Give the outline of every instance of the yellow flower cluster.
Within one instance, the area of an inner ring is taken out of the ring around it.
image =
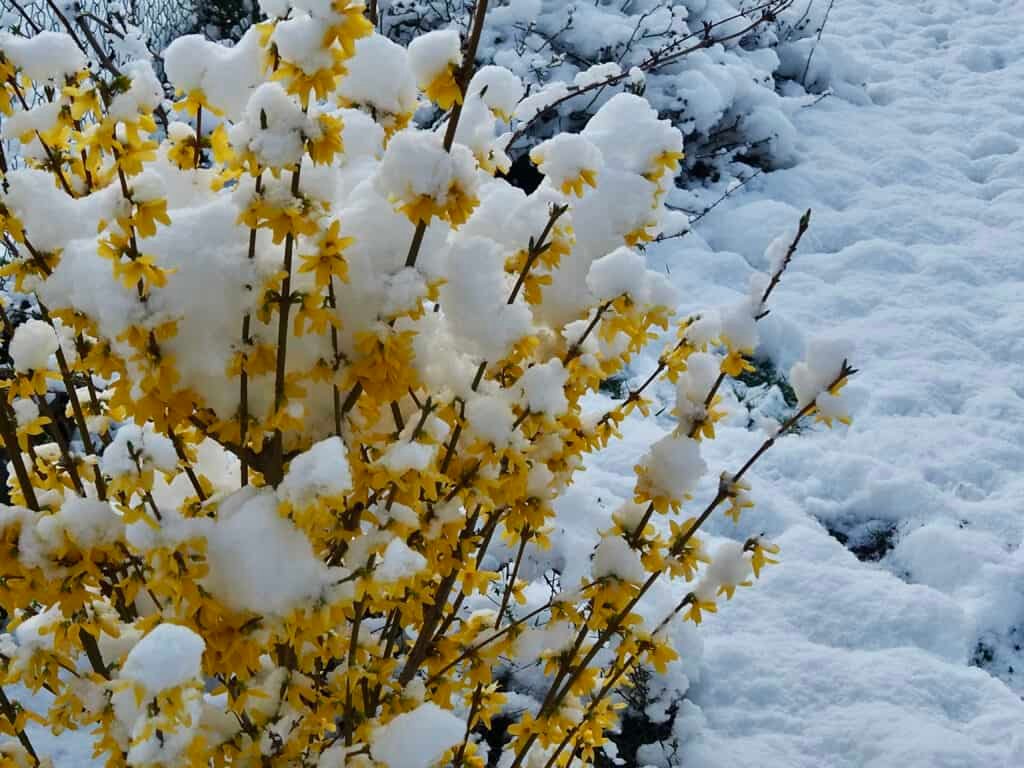
[[[45,148],[44,158],[27,161],[95,228],[56,247],[15,197],[0,197],[0,224],[17,259],[3,270],[40,300],[37,332],[53,352],[35,365],[16,363],[2,383],[0,438],[11,463],[11,507],[0,507],[0,607],[11,619],[0,641],[0,684],[50,692],[49,710],[33,712],[4,695],[0,702],[3,764],[40,765],[25,729],[29,721],[93,734],[95,755],[109,768],[133,766],[387,766],[392,747],[380,742],[389,724],[443,710],[460,728],[428,763],[483,768],[489,761],[483,734],[508,707],[507,663],[533,635],[560,639],[541,654],[544,676],[533,710],[515,714],[502,747],[509,768],[592,764],[619,721],[618,691],[641,665],[663,672],[677,657],[666,628],[675,620],[700,621],[771,562],[777,547],[755,538],[736,548],[728,577],[709,582],[710,555],[697,530],[719,507],[734,520],[752,506],[743,470],[722,476],[717,494],[700,514],[681,514],[693,488],[673,479],[699,462],[699,442],[715,438],[723,382],[750,369],[749,354],[724,331],[699,334],[700,317],[685,318],[650,378],[598,419],[584,414],[585,401],[670,326],[672,306],[645,285],[596,283],[583,303],[554,305],[582,254],[572,215],[605,178],[587,165],[549,187],[534,230],[519,237],[492,261],[475,234],[489,201],[473,187],[494,175],[461,149],[473,169],[449,173],[439,195],[355,179],[358,169],[410,138],[443,159],[461,150],[394,121],[338,97],[339,84],[371,28],[360,3],[335,0],[258,26],[263,82],[242,114],[197,87],[179,93],[176,130],[158,132],[143,73],[82,69],[48,92],[55,121],[22,137]],[[633,411],[649,413],[648,389],[658,381],[696,381],[697,360],[714,359],[718,378],[678,415],[680,426],[638,464],[634,497],[602,524],[589,578],[539,600],[525,578],[530,555],[551,545],[558,522],[555,504],[591,453],[604,449]],[[230,277],[239,312],[222,327],[195,328],[190,319],[183,273]],[[202,243],[205,212],[178,213],[191,195],[202,196],[239,254],[229,267],[189,257]],[[339,203],[350,188],[363,190],[407,239],[394,268],[364,292],[381,261],[392,259],[395,232],[367,229],[361,204]],[[651,196],[652,223],[682,154],[669,146],[635,176]],[[466,74],[454,60],[420,89],[443,110],[464,103]],[[25,74],[0,51],[0,113],[12,115],[26,85]],[[128,318],[120,325],[72,283],[84,263]],[[656,623],[637,608],[660,578],[669,581],[678,603]],[[654,235],[646,223],[601,243],[607,259]],[[74,440],[61,429],[47,391],[53,381],[66,390]],[[380,144],[347,140],[347,121],[371,124]],[[474,300],[496,286],[495,318],[474,315]],[[806,416],[833,419],[812,401],[781,428],[786,433]],[[844,364],[822,391],[836,398],[852,371]],[[496,280],[473,283],[473,265],[494,263]],[[14,346],[24,332],[3,315],[4,339]],[[203,132],[203,114],[226,121]],[[232,337],[219,359],[218,334]],[[448,237],[448,262],[436,255]],[[444,322],[455,330],[430,336]]]

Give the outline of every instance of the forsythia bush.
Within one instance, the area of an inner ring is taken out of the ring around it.
[[[17,289],[35,295],[39,317],[17,326],[2,316],[12,362],[0,401],[0,432],[10,464],[10,506],[0,506],[0,604],[10,618],[0,641],[0,683],[49,692],[49,711],[29,711],[7,689],[0,701],[4,765],[39,763],[25,725],[92,732],[96,755],[106,766],[483,766],[550,768],[594,760],[621,706],[611,694],[642,664],[660,669],[675,657],[666,629],[675,619],[698,621],[768,564],[776,548],[757,537],[707,554],[696,531],[719,508],[736,519],[751,503],[743,476],[775,440],[773,436],[735,474],[723,473],[714,500],[693,517],[680,510],[704,472],[701,441],[714,438],[722,382],[747,368],[767,302],[808,223],[773,246],[775,265],[738,305],[679,320],[652,376],[609,411],[585,415],[586,398],[669,324],[676,295],[634,249],[657,235],[667,216],[661,204],[682,157],[682,136],[635,94],[612,97],[578,135],[557,135],[531,153],[546,181],[529,195],[503,181],[510,116],[524,93],[516,76],[495,66],[473,68],[486,4],[481,1],[467,42],[444,30],[415,39],[407,49],[374,34],[361,5],[343,0],[263,0],[267,20],[231,50],[188,36],[171,44],[164,62],[179,99],[167,107],[149,64],[89,61],[87,39],[51,32],[28,39],[0,32],[0,102],[4,136],[20,141],[24,169],[3,163],[0,217]],[[631,410],[647,411],[646,389],[663,376],[677,385],[676,425],[636,465],[635,499],[593,525],[604,530],[585,580],[528,597],[522,569],[531,552],[546,547],[560,497],[589,453],[605,448]],[[852,371],[839,348],[821,344],[793,372],[800,409],[777,434],[809,416],[846,419],[840,391]],[[544,670],[531,707],[510,708],[502,660],[537,647]],[[679,595],[674,612],[651,619],[636,606],[661,578]],[[423,96],[448,113],[440,126],[417,126],[412,119]],[[481,736],[499,713],[512,719],[496,756]],[[73,434],[62,431],[50,388],[66,392]],[[157,130],[156,111],[170,112],[167,132]]]

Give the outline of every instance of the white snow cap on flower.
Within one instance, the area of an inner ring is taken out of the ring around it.
[[[58,603],[49,608],[25,619],[18,626],[14,631],[14,636],[20,649],[24,652],[39,648],[52,649],[54,645],[54,634],[51,629],[63,620],[63,614]]]
[[[432,702],[425,702],[415,709],[398,716],[385,725],[375,729],[372,734],[370,748],[373,758],[383,763],[390,768],[428,768],[449,749],[462,741],[466,726],[463,720]]]
[[[567,411],[568,403],[564,391],[568,373],[560,359],[555,358],[546,363],[533,365],[525,371],[518,381],[518,386],[532,413],[544,413],[552,417],[559,417]]]
[[[415,130],[405,130],[398,134],[389,142],[377,176],[377,185],[382,193],[400,200],[408,201],[422,195],[429,196],[437,200],[445,200],[452,177],[451,158],[444,149],[439,137],[432,132]]]
[[[171,121],[167,128],[167,137],[173,142],[177,142],[192,138],[196,135],[193,128],[186,123],[178,121]]]
[[[689,325],[685,331],[684,338],[692,345],[699,348],[715,342],[721,334],[721,322],[719,313],[716,309],[703,312],[699,318]]]
[[[760,304],[755,305],[751,298],[747,297],[737,303],[722,308],[719,313],[721,335],[728,340],[732,348],[750,354],[756,349],[759,338],[755,318],[760,309]]]
[[[586,278],[587,285],[596,298],[602,301],[612,300],[626,293],[637,302],[643,302],[647,295],[647,273],[645,261],[642,255],[631,249],[623,246],[592,262]]]
[[[408,48],[410,64],[420,87],[425,87],[445,70],[450,65],[458,66],[462,60],[460,35],[454,30],[435,30],[420,36],[411,41]]]
[[[613,577],[629,583],[638,584],[644,581],[646,574],[640,559],[639,553],[631,547],[627,541],[618,535],[608,535],[603,538],[594,552],[591,570],[594,579]]]
[[[154,469],[170,473],[176,468],[178,457],[172,441],[156,432],[150,422],[141,427],[135,424],[126,424],[118,430],[112,442],[105,448],[99,463],[104,474],[112,476],[128,475],[133,476],[138,474],[137,460],[143,471]]]
[[[87,59],[73,39],[67,34],[43,30],[30,38],[14,35],[7,32],[0,32],[0,52],[27,76],[36,81],[51,80],[63,82],[64,78],[73,75],[87,65]]]
[[[379,111],[392,114],[409,114],[415,111],[417,104],[417,90],[406,49],[384,36],[375,33],[355,41],[355,55],[346,61],[347,75],[339,82],[338,95],[352,103],[370,106]]]
[[[304,133],[307,129],[308,119],[298,102],[277,82],[269,82],[261,85],[252,92],[245,109],[244,121],[233,126],[229,134],[232,145],[240,149],[249,149],[256,155],[261,164],[278,168],[293,165],[301,160],[304,149]],[[265,118],[266,128],[261,127]]]
[[[423,556],[409,547],[401,538],[396,536],[388,544],[383,554],[382,560],[374,572],[375,579],[381,582],[390,583],[409,578],[426,568],[427,562]]]
[[[111,506],[108,502],[95,499],[87,499],[69,495],[56,513],[40,517],[35,529],[36,533],[49,547],[56,549],[62,546],[66,535],[81,548],[85,549],[116,541],[123,535],[125,529],[124,520]]]
[[[670,433],[652,445],[640,462],[646,469],[645,480],[651,495],[663,495],[676,500],[681,500],[685,495],[693,490],[708,468],[701,454],[700,443],[686,436],[675,435]]]
[[[287,472],[277,491],[282,500],[300,507],[311,504],[319,497],[338,497],[352,488],[352,480],[345,445],[339,436],[332,436],[317,443],[291,461]]]
[[[30,371],[47,369],[50,356],[57,351],[59,344],[57,336],[53,328],[46,322],[35,319],[31,319],[16,328],[9,347],[9,352],[17,372],[26,373]]]
[[[132,200],[137,203],[164,199],[167,194],[167,188],[165,180],[160,174],[147,170],[131,178],[130,191]]]
[[[751,563],[751,555],[744,551],[744,543],[735,541],[726,541],[717,548],[710,563],[704,571],[701,579],[694,591],[701,599],[713,599],[720,586],[737,586],[747,579],[752,570]]]
[[[577,181],[585,171],[595,176],[603,165],[603,157],[601,151],[583,135],[562,133],[541,143],[530,151],[530,159],[556,188],[566,191],[565,186]]]
[[[668,152],[677,153],[682,151],[683,142],[681,132],[668,120],[659,119],[656,111],[644,98],[628,93],[618,93],[605,103],[589,121],[581,134],[601,150],[607,165],[641,174],[650,172],[653,160]]]
[[[446,271],[447,281],[440,289],[443,311],[454,336],[470,342],[484,360],[501,360],[511,345],[532,331],[532,318],[529,307],[519,301],[507,305],[510,289],[507,283],[504,268],[505,256],[498,244],[488,238],[459,236],[451,243]]]
[[[251,92],[262,80],[261,71],[262,50],[259,29],[251,27],[234,46],[229,47],[207,40],[201,35],[187,35],[174,39],[162,54],[166,75],[175,88],[184,93],[201,89],[211,105],[223,110],[233,120],[241,116]]]
[[[151,696],[186,683],[198,680],[201,672],[201,662],[205,647],[205,641],[189,628],[180,625],[165,623],[157,626],[133,647],[120,671],[120,678],[131,680],[144,686],[147,693]]]
[[[222,602],[233,610],[267,614],[285,615],[292,609],[320,595],[323,588],[333,581],[331,570],[315,554],[309,540],[303,532],[278,512],[278,499],[272,489],[256,489],[250,486],[232,494],[219,504],[217,522],[207,534],[209,573],[204,579],[204,586]]]
[[[631,501],[626,501],[612,513],[612,519],[625,531],[630,532],[634,532],[639,525],[646,513],[646,505],[637,504]]]
[[[173,624],[160,624],[132,647],[120,672],[121,679],[135,682],[135,689],[116,689],[111,701],[116,718],[129,736],[131,745],[125,760],[132,765],[180,765],[186,749],[198,729],[202,709],[201,662],[205,644],[201,637],[186,627]],[[153,728],[154,719],[160,717],[143,704],[162,692],[188,683],[197,684],[185,689],[178,721],[164,730]]]
[[[828,419],[836,419],[844,422],[850,418],[850,410],[846,400],[845,394],[842,390],[838,395],[834,395],[827,391],[822,391],[815,399],[815,404],[821,417]]]
[[[62,109],[66,106],[62,100],[51,101],[38,104],[29,109],[18,111],[11,115],[5,117],[0,134],[6,140],[20,140],[23,136],[29,143],[36,143],[36,138],[32,136],[36,132],[44,132],[49,130],[58,123]]]
[[[677,383],[677,400],[686,400],[694,404],[703,404],[720,372],[720,357],[713,353],[707,353],[697,352],[690,355],[686,361],[686,370],[680,374]]]
[[[124,66],[123,73],[131,80],[128,88],[114,96],[107,110],[109,117],[117,120],[134,121],[140,112],[153,112],[163,101],[163,88],[148,61],[133,61]]]
[[[271,36],[271,42],[276,45],[282,58],[298,67],[308,75],[331,68],[334,62],[331,49],[323,47],[324,35],[324,27],[323,22],[308,15],[296,15],[291,18],[278,22]]]
[[[848,340],[838,339],[816,339],[809,344],[805,360],[797,363],[791,369],[790,380],[798,400],[798,408],[802,408],[817,398],[839,377],[844,362],[850,359],[854,347]]]
[[[493,112],[503,119],[509,120],[524,93],[524,86],[519,77],[506,68],[493,65],[486,65],[477,70],[471,81],[467,92],[471,96],[479,97]]]
[[[19,428],[23,428],[39,417],[40,413],[38,405],[32,399],[19,397],[14,399],[11,403],[11,407],[14,413],[17,424]]]
[[[438,446],[419,442],[405,440],[390,445],[378,460],[379,464],[395,474],[401,474],[406,471],[411,470],[418,472],[425,470],[435,455]]]
[[[483,395],[472,397],[468,400],[466,407],[466,418],[474,433],[499,448],[506,446],[511,438],[515,415],[506,398],[500,395]]]
[[[194,34],[177,37],[167,46],[163,53],[164,70],[167,77],[177,90],[186,93],[190,91],[203,88],[204,76],[210,64],[209,51],[211,44],[203,35]]]

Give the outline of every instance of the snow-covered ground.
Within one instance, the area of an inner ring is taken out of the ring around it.
[[[738,536],[764,531],[782,545],[782,563],[703,624],[704,659],[689,696],[707,719],[699,734],[686,739],[680,755],[685,766],[934,768],[938,766],[1024,767],[1024,451],[1024,42],[1024,4],[1018,0],[842,0],[836,2],[823,43],[843,50],[865,83],[863,104],[830,97],[796,116],[801,158],[795,167],[760,176],[701,221],[695,235],[648,250],[651,263],[664,264],[683,291],[729,301],[753,267],[764,269],[763,248],[807,208],[815,209],[810,232],[774,300],[774,311],[766,321],[767,350],[787,369],[800,350],[782,339],[825,332],[855,339],[859,407],[849,431],[806,433],[778,444],[751,476],[758,504],[736,530],[724,519],[713,521],[713,533]],[[594,482],[621,496],[629,486],[614,475],[629,469],[649,433],[637,426],[594,472]],[[743,413],[708,452],[711,467],[735,468],[763,438],[747,430]],[[846,535],[850,546],[893,547],[878,562],[860,561],[826,529]],[[700,729],[700,714],[691,719],[682,731]]]

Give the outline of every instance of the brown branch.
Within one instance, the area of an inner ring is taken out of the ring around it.
[[[474,11],[470,37],[463,55],[463,61],[456,76],[456,81],[463,98],[454,105],[449,118],[443,143],[444,150],[450,151],[454,141],[467,89],[475,70],[475,59],[487,10],[488,0],[478,0]],[[418,223],[406,259],[405,266],[410,268],[415,266],[421,248],[428,222],[421,219]]]
[[[40,508],[19,446],[14,418],[7,401],[7,392],[0,392],[0,434],[7,449],[8,457],[14,468],[16,476],[27,506],[32,510],[38,512]]]
[[[760,302],[763,307],[780,281],[783,274],[790,263],[798,247],[801,240],[809,227],[812,212],[809,208],[802,216],[799,222],[797,233],[788,248],[783,260],[773,273],[771,279],[762,296]],[[769,313],[765,310],[754,319],[760,320]]]
[[[243,363],[240,374],[239,442],[242,447],[246,447],[248,432],[249,410],[248,383],[248,371]],[[245,351],[251,343],[251,314],[247,311],[243,317],[242,338],[242,360],[246,362]],[[247,255],[247,259],[250,264],[254,262],[257,240],[257,229],[254,227],[250,229]],[[247,486],[249,481],[249,461],[247,457],[241,455],[240,462],[241,486]],[[262,170],[256,175],[255,188],[255,193],[258,197],[262,192]],[[246,286],[251,292],[252,286]]]
[[[31,757],[36,765],[40,765],[40,760],[28,736],[23,730],[17,729],[17,712],[14,705],[8,698],[1,685],[0,688],[0,709],[8,720],[19,741]]]
[[[506,303],[509,305],[513,304],[518,293],[525,281],[530,270],[535,262],[550,246],[547,239],[557,220],[570,209],[568,205],[552,205],[550,211],[548,220],[539,237],[536,241],[531,237],[526,261],[522,269]]]
[[[278,304],[279,317],[274,387],[274,407],[276,415],[284,403],[287,349],[288,343],[288,325],[291,303],[292,262],[295,243],[295,237],[289,232],[285,237],[284,266],[285,277],[283,281]],[[275,430],[271,443],[271,460],[266,468],[270,470],[270,475],[265,477],[270,484],[276,486],[283,477],[284,469],[283,433],[279,427]],[[301,168],[301,164],[294,169],[291,178],[291,196],[298,199]]]
[[[592,320],[582,334],[570,347],[562,361],[565,366],[581,353],[582,345],[597,325],[604,314],[613,304],[614,300],[609,300],[599,307]]]
[[[44,30],[34,21],[19,3],[18,0],[9,0],[13,6],[20,14],[31,28],[35,34],[39,34]]]

